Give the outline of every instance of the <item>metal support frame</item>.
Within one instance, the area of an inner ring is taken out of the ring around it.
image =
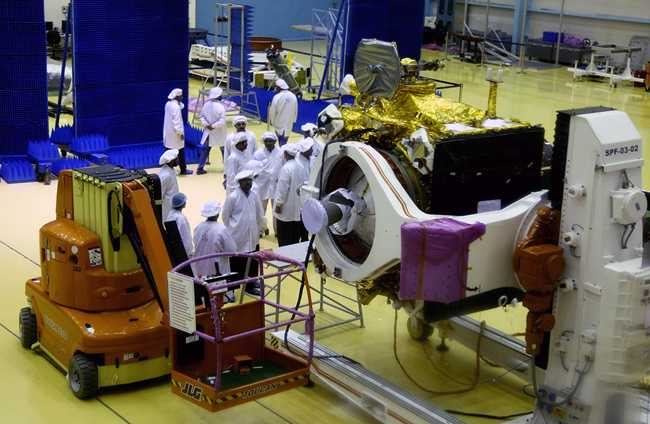
[[[559,27],[556,44],[556,51],[555,64],[558,65],[559,63],[560,51],[561,45],[561,41],[564,28],[564,20],[565,4],[565,0],[561,0],[561,7],[559,21]]]
[[[519,10],[515,10],[515,27],[518,33],[519,51],[519,58],[520,72],[525,72],[526,54],[526,47],[525,43],[527,32],[528,4],[528,0],[518,0],[518,4]],[[513,33],[513,44],[515,40],[515,37]],[[514,43],[513,48],[514,50]]]
[[[306,356],[307,368],[311,366],[314,344],[314,316],[311,292],[308,282],[304,283],[307,297],[306,312],[302,312],[298,309],[287,307],[279,303],[275,303],[266,299],[264,290],[265,280],[300,273],[306,281],[306,269],[300,262],[271,253],[257,252],[253,253],[217,253],[190,259],[176,266],[171,272],[176,273],[193,263],[208,260],[215,260],[221,257],[231,258],[236,257],[259,261],[261,270],[267,261],[275,261],[284,262],[288,265],[283,269],[271,274],[265,274],[255,277],[245,277],[238,281],[233,282],[219,281],[215,283],[207,283],[198,279],[193,279],[194,285],[202,286],[207,290],[209,297],[211,317],[214,325],[214,336],[197,329],[194,334],[204,341],[214,345],[216,356],[216,367],[214,388],[217,392],[221,390],[222,374],[224,365],[222,355],[225,344],[253,335],[266,333],[279,328],[297,323],[304,322],[305,326],[305,331],[309,339],[308,351]],[[266,306],[291,314],[291,318],[284,321],[262,326],[255,329],[247,330],[228,336],[223,335],[223,311],[225,294],[229,290],[253,282],[260,282],[262,289],[261,296],[257,299]]]
[[[315,94],[318,87],[319,97],[324,93],[337,95],[342,78],[342,73],[345,68],[345,47],[347,43],[347,33],[349,10],[348,2],[343,0],[339,9],[313,9],[311,31],[310,62],[310,73],[308,81],[308,91]]]
[[[522,69],[525,67],[525,45],[522,53],[522,47],[524,43],[523,37],[521,36],[518,44],[515,40],[513,35],[512,46],[513,51],[517,43],[520,47],[519,56],[513,52],[506,49],[503,42],[494,29],[491,29],[489,25],[490,11],[492,4],[492,0],[488,0],[482,5],[485,9],[485,21],[483,39],[479,46],[482,55],[481,60],[481,67],[490,61],[487,58],[488,55],[497,59],[501,64],[509,66],[517,65]],[[465,7],[463,27],[463,35],[469,34],[470,36],[474,36],[469,23],[469,10],[470,4],[468,0],[465,0]],[[494,33],[497,43],[489,42],[488,37],[490,33]],[[517,10],[515,10],[515,34],[521,34],[517,29]],[[526,2],[524,9],[524,15],[527,8],[527,0],[522,0]],[[461,44],[464,45],[464,39]],[[464,51],[463,47],[460,51]]]
[[[242,114],[261,120],[259,104],[255,92],[244,89],[248,76],[243,65],[248,58],[245,57],[245,49],[243,43],[246,38],[245,6],[241,5],[228,3],[216,3],[214,42],[214,56],[213,80],[215,85],[223,85],[224,97],[228,97],[239,103]],[[242,41],[242,46],[233,46],[233,38],[232,29],[233,15],[239,15],[241,32],[239,36]],[[226,60],[225,64],[220,61],[219,54],[225,51],[228,59],[235,55],[239,55],[239,66],[233,66],[231,60]],[[207,90],[203,89],[202,95],[205,96]],[[233,14],[233,10],[238,10],[239,14]]]
[[[72,4],[68,2],[67,13],[67,23],[64,38],[64,45],[62,61],[61,72],[61,76],[58,96],[55,117],[55,129],[59,129],[60,117],[62,110],[62,105],[63,93],[65,85],[65,72],[67,63],[68,49],[70,33],[72,13]]]
[[[328,278],[325,274],[320,274],[320,282],[319,287],[311,286],[311,291],[314,295],[313,303],[319,305],[319,311],[324,312],[326,306],[338,311],[346,316],[343,318],[338,318],[333,322],[327,324],[315,326],[315,331],[317,331],[359,321],[360,328],[364,328],[364,319],[362,305],[359,298],[356,284],[346,282],[328,277],[338,283],[354,288],[356,296],[352,297],[335,288],[326,287],[328,283]],[[301,283],[293,274],[287,274],[283,273],[292,265],[285,262],[279,261],[269,261],[264,265],[275,270],[271,275],[277,274],[276,283],[265,285],[265,297],[270,298],[273,294],[275,295],[276,303],[280,303],[281,295],[281,286],[283,281],[288,278],[294,279]],[[282,314],[286,312],[276,309],[265,315],[268,323],[278,323]],[[285,250],[281,247],[273,252],[285,256]],[[306,250],[306,243],[301,243],[295,245],[285,246],[284,249],[295,247],[303,244]],[[300,310],[308,307],[310,304],[302,304],[296,309]],[[298,256],[304,256],[305,252],[300,252]],[[246,294],[242,289],[242,296]]]

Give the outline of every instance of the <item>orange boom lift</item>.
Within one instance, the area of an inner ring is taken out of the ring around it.
[[[130,171],[108,165],[63,172],[59,177],[55,220],[43,226],[40,231],[40,250],[41,276],[26,281],[26,294],[29,306],[21,309],[19,319],[21,343],[26,348],[42,351],[67,372],[70,389],[79,398],[93,397],[99,388],[130,383],[159,377],[170,373],[169,330],[167,326],[167,272],[173,267],[164,241],[160,215],[160,184],[156,175],[149,175],[142,171]]]

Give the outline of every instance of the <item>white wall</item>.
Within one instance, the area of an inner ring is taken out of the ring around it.
[[[629,16],[645,18],[650,18],[650,10],[647,0],[586,0],[565,0],[565,11],[572,12],[621,16]],[[529,0],[530,7],[543,9],[544,8],[560,10],[561,6],[561,0]]]
[[[53,21],[55,27],[60,28],[61,26],[61,22],[65,19],[63,15],[61,10],[63,6],[68,4],[70,0],[45,0],[45,21]]]
[[[631,37],[635,35],[650,36],[650,24],[646,24],[567,16],[564,20],[564,32],[597,41],[603,44],[613,43],[620,45],[628,45]],[[624,16],[650,20],[650,5],[648,0],[566,0],[565,10],[568,14],[572,12],[595,15]],[[559,16],[545,13],[530,13],[528,20],[528,35],[532,38],[541,38],[544,31],[557,31],[559,27]],[[513,33],[514,10],[491,8],[489,21],[490,27]],[[470,5],[470,14],[469,18],[471,27],[482,31],[485,26],[485,7]],[[529,8],[540,9],[559,10],[561,6],[561,0],[529,0]],[[458,0],[456,4],[455,23],[455,28],[460,31],[462,27],[464,0]],[[514,5],[514,0],[496,0],[501,4],[509,4]]]
[[[189,12],[190,28],[192,28],[196,26],[196,9],[195,0],[189,0]]]

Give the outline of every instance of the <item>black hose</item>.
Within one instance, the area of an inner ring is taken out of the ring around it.
[[[307,271],[310,257],[312,254],[316,235],[314,233],[310,239],[304,263],[305,271],[302,277],[297,300],[294,310],[298,310],[302,302],[302,298],[307,277]],[[325,157],[328,149],[330,145],[342,141],[342,139],[334,139],[325,144],[323,151],[321,154],[321,166],[319,178],[319,187],[318,200],[321,200],[323,195],[323,181]],[[284,334],[284,345],[289,352],[299,357],[300,355],[292,351],[288,341],[288,333],[292,324],[287,324]],[[343,355],[325,355],[323,356],[313,356],[313,358],[321,359],[336,358],[344,358],[358,364],[358,362]],[[294,311],[291,316],[291,320],[294,320],[296,315]]]

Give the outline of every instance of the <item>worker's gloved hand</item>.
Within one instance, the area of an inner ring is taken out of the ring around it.
[[[214,127],[212,125],[208,125],[206,128],[209,130],[213,130]]]
[[[275,211],[277,214],[281,214],[283,210],[283,205],[278,204],[278,205],[275,206]]]
[[[180,138],[183,142],[185,139],[184,134],[181,134],[180,137]]]

